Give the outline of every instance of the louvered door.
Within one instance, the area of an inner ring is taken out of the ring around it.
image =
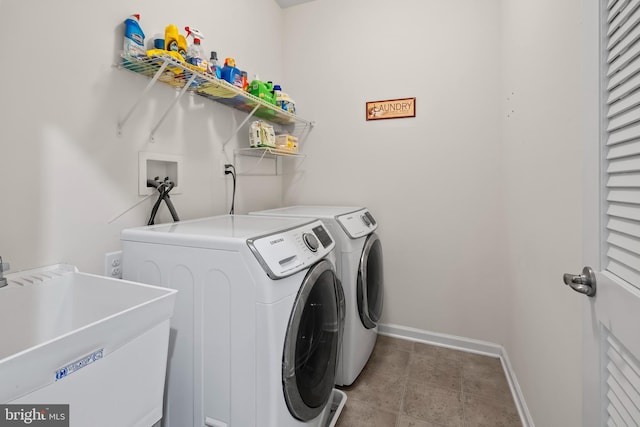
[[[583,427],[640,427],[640,124],[640,0],[583,0],[584,10],[585,75],[584,88],[585,169],[583,214],[584,222],[585,263],[595,269],[597,286],[595,297],[584,297],[583,406]]]
[[[606,269],[636,287],[640,287],[640,89],[640,16],[640,0],[618,0],[608,2],[603,18],[604,77],[603,85],[606,102],[603,106],[604,112],[604,136],[606,160],[607,216],[607,231],[606,235],[607,249]]]

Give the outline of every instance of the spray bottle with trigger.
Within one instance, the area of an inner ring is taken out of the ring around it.
[[[188,47],[187,52],[187,62],[188,62],[203,71],[207,71],[207,62],[204,51],[201,45],[201,40],[205,38],[202,33],[198,30],[187,26],[185,29],[187,33],[187,39],[190,35],[193,39],[193,43]]]

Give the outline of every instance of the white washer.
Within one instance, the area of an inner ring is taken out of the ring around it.
[[[338,392],[333,389],[344,316],[343,297],[334,269],[334,240],[320,221],[307,219],[292,221],[283,218],[240,215],[226,215],[183,222],[124,230],[121,235],[123,254],[123,277],[140,282],[164,286],[178,290],[171,330],[163,426],[266,427],[318,427],[333,424],[340,413],[331,411],[331,402]]]
[[[378,329],[377,323],[382,313],[384,287],[382,246],[379,238],[375,232],[378,224],[368,209],[362,207],[313,206],[293,206],[250,213],[254,215],[318,218],[324,223],[331,234],[336,240],[337,273],[342,283],[345,295],[345,326],[344,335],[336,380],[336,385],[349,385],[353,383],[368,361],[376,341]]]

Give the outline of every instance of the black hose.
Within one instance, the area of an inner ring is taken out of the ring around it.
[[[150,217],[148,222],[147,225],[154,225],[154,223],[155,217],[159,208],[160,204],[164,198],[166,185],[162,182],[157,188],[158,192],[159,190],[159,195],[152,209]]]
[[[170,198],[169,193],[174,187],[176,185],[172,182],[169,182],[169,186],[167,190],[163,193],[163,198],[165,202],[174,222],[176,222],[180,221],[180,220],[172,202]]]
[[[147,183],[148,186],[156,188],[159,193],[158,198],[152,208],[151,214],[147,225],[154,225],[157,212],[162,201],[164,200],[171,215],[174,221],[175,222],[180,221],[176,210],[170,198],[169,193],[175,186],[175,183],[171,181],[167,177],[161,182],[157,176],[154,180],[148,178]]]

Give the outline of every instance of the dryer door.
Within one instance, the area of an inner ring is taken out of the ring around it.
[[[342,327],[339,286],[333,267],[328,261],[323,260],[311,268],[304,279],[294,305],[289,321],[285,340],[283,356],[283,387],[286,403],[292,415],[302,421],[312,420],[322,412],[330,398],[335,381],[336,367]]]
[[[375,328],[382,314],[383,300],[383,261],[382,248],[380,240],[376,234],[372,233],[367,238],[361,256],[357,281],[357,299],[359,314],[363,325],[368,329]]]

